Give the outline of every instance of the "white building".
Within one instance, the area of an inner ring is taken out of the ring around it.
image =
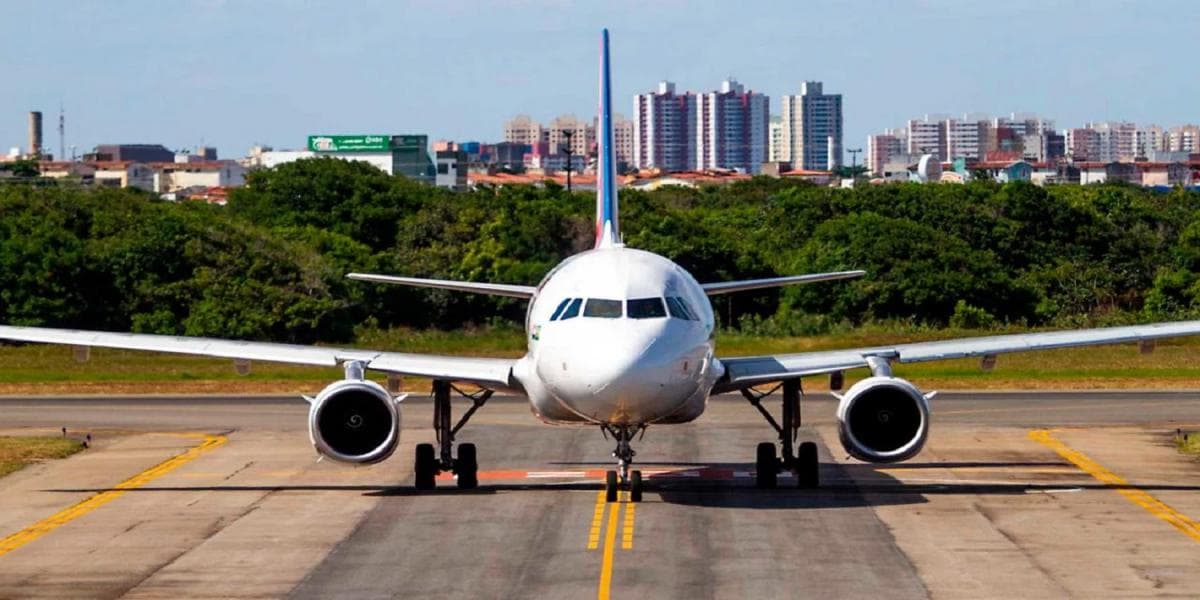
[[[1125,122],[1105,122],[1103,123],[1091,123],[1086,126],[1098,133],[1098,156],[1095,160],[1103,162],[1126,162],[1131,161],[1135,158],[1137,149],[1136,140],[1137,127],[1133,123]]]
[[[768,128],[768,162],[777,162],[782,160],[782,119],[778,116],[772,116],[769,121]]]
[[[946,138],[943,120],[945,119],[927,115],[922,119],[912,119],[907,122],[907,154],[918,156],[926,154],[932,154],[940,160],[947,160]]]
[[[733,169],[746,173],[756,173],[767,159],[768,143],[769,100],[765,95],[746,90],[743,85],[732,79],[721,82],[720,90],[697,95],[696,162],[698,169]]]
[[[153,191],[160,194],[175,192],[191,188],[232,187],[239,187],[245,184],[246,168],[233,161],[204,161],[206,162],[166,163],[153,163]]]
[[[1172,127],[1167,134],[1168,151],[1175,152],[1200,153],[1200,127],[1193,125],[1184,125],[1182,126]]]
[[[990,124],[989,119],[967,116],[960,120],[951,118],[944,121],[944,126],[946,145],[945,160],[953,160],[959,158],[982,159],[989,145],[989,138]]]
[[[810,81],[801,83],[801,93],[797,95],[785,95],[782,100],[781,119],[782,123],[781,140],[782,153],[778,160],[790,161],[795,168],[809,170],[830,170],[841,166],[843,131],[842,96],[838,94],[824,94],[822,82]]]
[[[631,166],[633,164],[634,132],[634,122],[619,114],[613,113],[613,139],[615,159],[618,165],[623,164]]]
[[[676,94],[674,83],[662,81],[655,92],[636,95],[634,99],[633,134],[633,163],[636,169],[659,169],[670,172],[689,171],[696,169],[697,107],[696,95],[690,93]]]

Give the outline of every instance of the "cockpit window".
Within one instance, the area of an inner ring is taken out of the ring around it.
[[[571,299],[569,298],[563,300],[556,308],[550,318],[550,322],[551,321],[557,320],[560,315],[571,301]]]
[[[580,309],[582,304],[582,299],[576,298],[570,300],[570,303],[563,312],[559,320],[567,320],[579,316]]]
[[[694,312],[682,297],[666,297],[666,303],[671,317],[687,320],[698,321],[699,317]]]
[[[618,300],[600,299],[593,298],[588,300],[584,310],[583,316],[587,317],[608,318],[620,318],[622,315],[622,302]]]
[[[655,297],[651,298],[631,299],[627,301],[626,308],[627,316],[632,319],[641,319],[666,317],[667,315],[661,298]]]

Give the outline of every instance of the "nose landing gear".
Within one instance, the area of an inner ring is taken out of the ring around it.
[[[645,425],[603,425],[602,430],[606,435],[611,434],[617,442],[617,446],[612,455],[618,460],[618,467],[616,471],[611,470],[606,472],[605,486],[606,502],[617,502],[620,487],[628,486],[630,494],[630,502],[641,502],[643,494],[641,470],[630,470],[636,452],[632,448],[630,443],[635,435],[640,432],[644,435]]]

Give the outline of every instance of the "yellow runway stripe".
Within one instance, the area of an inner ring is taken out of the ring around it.
[[[598,591],[598,600],[608,600],[610,596],[616,530],[618,525],[618,516],[621,506],[621,502],[613,502],[611,506],[606,532]]]
[[[118,498],[128,490],[138,488],[162,476],[207,452],[226,443],[227,437],[219,435],[195,434],[178,434],[203,440],[200,444],[189,449],[116,485],[114,489],[96,494],[51,516],[5,538],[0,541],[0,556],[7,554],[88,513]]]
[[[635,520],[635,510],[636,504],[632,502],[626,502],[622,532],[622,549],[628,550],[633,548],[633,544]]]
[[[1119,486],[1116,491],[1133,503],[1141,507],[1156,517],[1170,524],[1184,534],[1200,543],[1200,524],[1162,502],[1144,490],[1130,486],[1128,481],[1097,463],[1083,453],[1071,448],[1053,436],[1051,430],[1035,430],[1029,432],[1029,438],[1046,446],[1096,479],[1108,485]]]
[[[598,548],[603,521],[604,512],[606,505],[604,491],[600,491],[597,495],[594,510],[593,519],[588,537],[587,546],[587,550],[594,550]]]

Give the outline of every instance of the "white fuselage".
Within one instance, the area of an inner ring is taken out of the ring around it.
[[[631,425],[691,421],[703,412],[708,395],[722,368],[713,355],[714,318],[711,304],[699,284],[686,270],[664,257],[649,252],[617,246],[588,251],[568,258],[546,276],[531,302],[527,316],[528,352],[515,366],[513,374],[526,391],[536,416],[547,422]]]

